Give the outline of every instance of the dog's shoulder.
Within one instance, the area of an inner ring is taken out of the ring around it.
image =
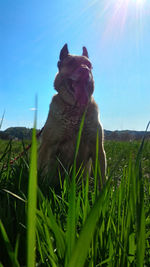
[[[98,106],[93,97],[91,97],[91,100],[88,106],[87,113],[88,118],[91,118],[92,121],[94,118],[94,120],[98,118],[99,114],[99,111]]]
[[[94,98],[92,98],[87,110],[87,113],[85,121],[85,137],[89,139],[92,144],[95,143],[97,132],[98,129],[99,133],[99,138],[102,139],[103,135],[103,131],[102,126],[100,122],[99,115],[99,111],[98,106],[95,101]]]

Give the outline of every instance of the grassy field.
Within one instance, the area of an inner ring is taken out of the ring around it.
[[[88,176],[85,185],[82,181],[82,173],[77,171],[75,161],[71,177],[71,183],[69,183],[67,174],[59,195],[47,187],[37,187],[37,171],[36,173],[37,144],[34,132],[33,137],[33,144],[29,160],[29,153],[25,153],[22,157],[11,166],[8,162],[24,149],[28,142],[22,143],[18,141],[9,142],[0,140],[0,266],[29,266],[76,267],[87,266],[91,267],[106,266],[150,266],[150,142],[146,141],[142,144],[139,142],[117,142],[109,141],[105,142],[105,147],[108,165],[108,181],[99,194],[96,185],[96,174],[99,169],[99,164],[96,168],[93,186]],[[81,183],[76,183],[76,179],[80,179]]]

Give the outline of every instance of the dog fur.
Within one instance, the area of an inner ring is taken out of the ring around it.
[[[85,119],[80,143],[79,152],[77,158],[77,167],[84,166],[84,172],[90,171],[91,167],[91,161],[95,167],[97,131],[98,132],[99,150],[99,158],[102,181],[103,184],[105,182],[106,166],[106,158],[103,143],[103,130],[99,120],[98,108],[92,96],[94,89],[94,83],[92,73],[92,66],[90,61],[89,61],[87,49],[83,46],[83,52],[82,56],[70,55],[68,49],[67,44],[65,44],[60,53],[58,64],[59,71],[56,75],[54,83],[54,89],[58,92],[53,98],[51,102],[48,117],[43,130],[41,144],[40,143],[38,162],[39,169],[43,171],[44,174],[49,176],[49,184],[54,187],[59,184],[59,179],[55,172],[62,163],[64,169],[68,169],[73,163],[74,159],[77,136],[84,111],[85,113]],[[47,175],[50,173],[54,175]]]

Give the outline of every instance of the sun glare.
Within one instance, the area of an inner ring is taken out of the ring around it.
[[[105,5],[104,9],[102,13],[105,14],[109,14],[109,16],[108,20],[106,24],[104,35],[104,39],[107,38],[112,34],[116,35],[117,34],[122,34],[124,31],[126,26],[130,24],[130,27],[132,24],[137,26],[135,27],[138,28],[139,33],[137,34],[139,35],[142,28],[143,18],[143,11],[145,7],[146,1],[147,0],[108,0],[110,1],[104,0],[105,4]]]
[[[134,0],[138,3],[136,4],[143,5],[145,1],[146,0]]]

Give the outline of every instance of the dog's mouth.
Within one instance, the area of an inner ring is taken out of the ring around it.
[[[93,81],[91,72],[87,68],[85,69],[81,69],[81,68],[77,70],[67,79],[67,84],[69,92],[73,95],[77,103],[78,104],[82,106],[88,105],[87,104],[92,93],[93,88],[92,85],[92,81]]]

